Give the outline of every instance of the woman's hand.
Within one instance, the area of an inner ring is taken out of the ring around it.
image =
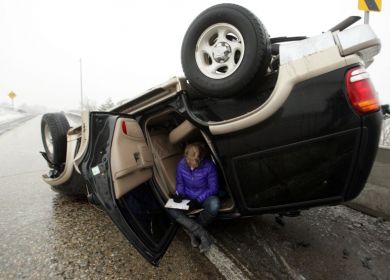
[[[190,211],[201,208],[201,206],[199,202],[195,199],[191,200],[186,204],[189,206],[189,211]]]
[[[183,198],[182,195],[178,194],[173,194],[172,196],[172,200],[173,199],[175,203],[179,203],[182,202]]]

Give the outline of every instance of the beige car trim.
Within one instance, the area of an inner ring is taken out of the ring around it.
[[[53,178],[49,178],[45,173],[43,176],[43,180],[47,183],[52,186],[57,186],[66,183],[71,177],[73,173],[74,167],[73,169],[73,164],[74,154],[77,144],[78,135],[77,134],[73,134],[71,133],[75,130],[69,130],[67,136],[67,143],[66,164],[64,170],[59,177]]]
[[[344,57],[340,55],[338,47],[336,46],[325,50],[290,62],[280,66],[278,79],[272,94],[266,102],[256,109],[238,117],[219,122],[208,122],[210,131],[214,135],[220,135],[235,132],[255,125],[263,121],[275,113],[283,104],[290,94],[295,85],[303,81],[326,73],[349,65],[359,63],[364,64],[359,56],[355,55]]]
[[[170,98],[174,96],[179,92],[186,88],[186,79],[179,77],[173,77],[166,82],[141,94],[141,95],[137,97],[141,97],[157,89],[163,89],[163,91],[148,99],[142,102],[138,102],[138,103],[131,106],[122,112],[123,113],[134,114],[141,111]]]
[[[83,111],[81,115],[82,124],[81,127],[81,141],[79,150],[73,162],[74,163],[74,167],[78,173],[82,174],[81,173],[79,169],[79,165],[85,154],[87,150],[89,138],[89,111]]]

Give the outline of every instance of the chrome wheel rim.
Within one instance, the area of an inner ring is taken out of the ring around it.
[[[245,46],[242,34],[237,28],[230,24],[226,23],[218,23],[211,26],[204,31],[199,38],[196,45],[195,54],[196,62],[198,67],[203,74],[210,78],[217,79],[222,79],[230,76],[238,69],[244,56]]]
[[[53,144],[53,140],[52,135],[47,124],[45,126],[44,132],[46,145],[49,153],[52,154],[53,154],[54,148]]]

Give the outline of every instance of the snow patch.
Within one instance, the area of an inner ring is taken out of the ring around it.
[[[27,114],[16,111],[11,110],[13,109],[5,108],[1,108],[0,106],[0,124],[3,124],[26,116],[26,115]]]

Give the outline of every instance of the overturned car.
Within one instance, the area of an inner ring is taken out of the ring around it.
[[[175,191],[175,172],[186,142],[202,141],[208,148],[210,157],[217,165],[219,176],[221,208],[219,218],[232,218],[267,213],[289,213],[321,205],[332,205],[353,199],[361,192],[369,175],[376,153],[380,135],[382,115],[376,93],[366,69],[380,50],[380,41],[368,25],[349,26],[359,19],[352,17],[328,31],[313,37],[287,37],[271,38],[258,18],[245,8],[231,4],[220,4],[207,9],[192,22],[184,38],[182,48],[182,64],[186,78],[174,78],[107,112],[82,112],[82,126],[71,128],[63,113],[45,114],[42,119],[43,154],[51,170],[42,177],[55,190],[68,195],[86,195],[90,202],[104,209],[114,223],[145,258],[154,264],[158,263],[174,237],[177,227],[164,210],[164,204]]]

